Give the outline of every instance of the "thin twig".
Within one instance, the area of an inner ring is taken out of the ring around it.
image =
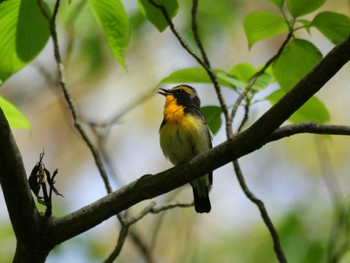
[[[40,8],[42,13],[49,23],[50,23],[51,19],[50,13],[46,6],[43,2],[42,0],[37,0],[37,3]]]
[[[50,32],[53,42],[54,50],[54,54],[58,70],[59,76],[59,81],[61,89],[70,111],[73,120],[74,126],[88,147],[93,156],[96,165],[103,180],[108,192],[111,192],[112,190],[108,180],[107,174],[103,166],[103,164],[99,154],[86,133],[81,124],[76,107],[69,93],[65,77],[65,69],[61,58],[59,45],[58,42],[58,38],[56,28],[56,18],[60,4],[60,0],[56,1],[52,17],[50,17],[48,12],[45,6],[41,0],[37,0],[39,6],[43,14],[49,22],[49,26]]]
[[[198,4],[198,0],[193,0],[192,5],[192,9],[191,13],[192,17],[192,33],[194,34],[194,38],[201,53],[203,62],[207,65],[208,68],[210,68],[210,62],[205,51],[201,40],[199,36],[198,28],[197,23],[197,14]]]
[[[199,35],[197,23],[197,18],[198,0],[193,0],[192,5],[192,31],[194,35],[194,38],[199,49],[201,53],[202,57],[203,64],[207,65],[204,68],[209,76],[214,85],[215,90],[222,110],[225,120],[226,133],[228,137],[232,137],[232,122],[230,118],[229,117],[228,109],[226,103],[222,94],[221,88],[219,84],[218,80],[212,68],[211,67],[210,62],[207,55]]]
[[[247,96],[246,99],[246,103],[244,107],[244,115],[242,120],[236,132],[234,133],[236,134],[240,133],[242,130],[244,126],[247,122],[249,118],[250,105],[250,101]]]
[[[150,210],[150,213],[155,214],[168,210],[176,208],[184,208],[193,207],[194,203],[193,202],[191,203],[178,203],[165,205],[158,208],[154,207],[154,208]]]
[[[261,216],[264,222],[268,229],[273,240],[274,245],[274,249],[278,259],[280,263],[286,263],[287,261],[280,243],[279,237],[277,232],[269,216],[265,207],[264,203],[253,194],[248,188],[241,170],[237,160],[236,159],[233,163],[236,174],[241,187],[245,194],[251,202],[253,202],[258,208],[261,214]]]
[[[269,136],[267,138],[264,144],[268,142],[276,141],[293,135],[304,133],[313,134],[336,135],[343,135],[350,136],[350,126],[340,125],[325,125],[319,124],[315,122],[306,122],[302,123],[286,125],[277,129]]]

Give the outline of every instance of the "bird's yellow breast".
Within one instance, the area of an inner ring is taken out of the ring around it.
[[[176,123],[181,122],[184,117],[184,108],[182,105],[178,105],[176,100],[173,95],[168,95],[167,97],[166,95],[166,100],[164,110],[164,118],[167,123]]]

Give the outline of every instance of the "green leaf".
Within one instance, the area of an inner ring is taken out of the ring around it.
[[[205,106],[200,108],[203,115],[206,120],[209,127],[211,131],[214,135],[219,131],[222,125],[222,121],[221,116],[222,111],[220,107],[216,106]]]
[[[124,58],[125,52],[129,42],[130,30],[128,16],[125,10],[123,5],[120,0],[87,0],[96,18],[99,25],[102,29],[106,42],[112,53],[115,59],[126,69],[126,66]]]
[[[5,1],[0,4],[0,85],[7,79],[25,66],[36,57],[46,44],[49,37],[49,26],[47,21],[42,14],[35,0],[12,0],[10,1]]]
[[[255,67],[252,65],[248,63],[240,63],[229,69],[229,74],[246,83],[248,83],[252,77],[256,72],[257,71]]]
[[[337,44],[344,40],[350,33],[350,18],[347,16],[342,14],[331,12],[322,12],[315,17],[310,25],[315,27],[322,33],[332,42],[335,44]]]
[[[314,11],[324,4],[325,0],[287,0],[287,5],[288,9],[294,18],[299,17],[303,15],[308,14]]]
[[[13,128],[26,129],[31,130],[31,125],[28,119],[23,115],[19,109],[15,107],[12,103],[8,101],[4,98],[0,96],[0,107],[3,111],[7,120],[8,121],[11,128]]]
[[[168,23],[164,17],[163,13],[157,8],[150,3],[149,0],[138,0],[139,7],[141,11],[148,20],[161,32],[165,30],[168,26]],[[172,19],[176,16],[178,9],[178,4],[177,0],[155,0],[153,1],[157,4],[162,5],[166,8],[167,12]]]
[[[317,98],[313,96],[300,108],[289,118],[289,121],[293,123],[305,122],[310,121],[314,121],[318,123],[322,124],[330,120],[330,115],[327,109],[323,103]],[[271,104],[274,104],[282,98],[286,93],[287,92],[281,89],[280,89],[270,94],[267,98]]]
[[[199,68],[189,68],[178,70],[173,72],[169,75],[161,80],[159,84],[159,85],[163,84],[178,83],[209,83],[211,82],[209,77],[206,71],[202,68],[197,67]]]
[[[207,73],[203,68],[198,67],[196,68],[189,68],[178,70],[172,73],[166,77],[162,79],[158,85],[166,84],[179,83],[212,83],[212,82]],[[230,86],[230,84],[224,81],[219,81],[219,85],[220,84],[224,86]],[[219,73],[224,72],[223,70],[214,70],[215,74]]]
[[[217,77],[219,81],[224,81],[230,84],[228,85],[225,86],[236,88],[243,89],[247,86],[247,83],[239,80],[235,77],[225,72],[221,72],[217,74]]]
[[[302,19],[298,19],[297,22],[301,23],[305,29],[308,33],[309,35],[310,33],[311,22],[310,20]]]
[[[239,80],[244,82],[246,86],[254,75],[260,70],[248,63],[240,63],[235,66],[229,70],[229,74],[234,76]],[[266,71],[261,75],[260,75],[252,87],[253,90],[261,90],[267,87],[272,81],[272,76]]]
[[[161,80],[158,85],[167,84],[180,83],[194,83],[213,84],[207,73],[203,68],[198,67],[196,68],[189,68],[178,70],[172,73],[166,77]],[[245,88],[248,82],[247,79],[249,78],[247,73],[243,73],[244,69],[251,68],[247,65],[240,64],[236,67],[232,68],[231,71],[238,73],[243,80],[243,81],[222,70],[218,69],[214,69],[214,73],[216,74],[218,81],[221,86],[232,87]],[[266,87],[271,81],[271,76],[268,74],[263,74],[257,81],[253,86],[253,89],[261,89]],[[252,77],[255,73],[256,69],[252,66],[254,68],[254,72],[250,71]]]
[[[283,17],[271,12],[263,11],[257,11],[249,14],[245,17],[244,22],[244,28],[248,41],[249,47],[250,47],[257,42],[266,39],[280,34],[284,32],[288,31],[288,26],[286,22]]]
[[[265,72],[265,73],[260,76],[255,83],[252,88],[256,90],[262,90],[268,87],[268,85],[272,83],[273,81],[273,79],[271,75]]]
[[[283,8],[284,0],[267,0],[267,1],[272,3],[276,5],[279,9],[282,9]]]
[[[217,76],[220,81],[218,82],[226,82],[232,85],[224,85],[230,87],[238,88],[242,90],[246,88],[249,82],[245,82],[238,79],[234,76],[226,73],[218,73]],[[257,91],[265,89],[272,81],[272,78],[270,74],[264,73],[259,77],[251,88],[251,91]]]
[[[248,63],[240,63],[229,69],[228,73],[224,72],[221,72],[217,74],[218,78],[227,82],[231,84],[235,87],[242,89],[246,88],[246,87],[253,76],[257,73],[258,69],[256,68],[252,65]],[[266,73],[264,73],[258,78],[252,87],[252,90],[255,91],[261,90],[267,87],[271,82],[272,78],[270,74]]]
[[[280,85],[282,89],[287,90],[291,89],[294,85],[308,73],[314,67],[321,61],[322,55],[318,49],[314,45],[308,41],[300,39],[293,39],[286,47],[283,52],[277,60],[272,67],[274,75],[277,81]]]

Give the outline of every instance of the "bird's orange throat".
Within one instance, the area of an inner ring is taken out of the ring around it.
[[[164,118],[166,122],[171,123],[176,123],[182,120],[184,116],[184,108],[182,105],[178,105],[176,99],[173,95],[167,95],[166,98],[166,100],[164,108]]]

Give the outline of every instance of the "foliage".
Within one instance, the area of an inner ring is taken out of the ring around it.
[[[125,68],[126,66],[124,59],[125,51],[127,46],[129,42],[129,22],[127,14],[121,2],[119,1],[111,1],[89,0],[89,4],[102,30],[103,30],[106,41],[110,49],[112,54],[119,63]]]
[[[47,24],[35,0],[22,1],[18,0],[13,0],[0,3],[0,81],[0,85],[12,75],[24,67],[37,56],[44,47],[49,37],[49,33]]]

